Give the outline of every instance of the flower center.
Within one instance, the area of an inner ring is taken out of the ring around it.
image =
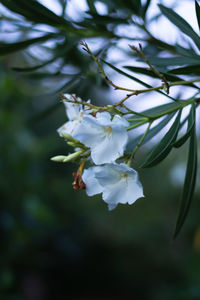
[[[120,174],[121,179],[127,182],[128,180],[128,173],[126,172],[124,172]]]
[[[110,136],[112,132],[112,127],[110,126],[105,126],[104,129],[107,136]]]

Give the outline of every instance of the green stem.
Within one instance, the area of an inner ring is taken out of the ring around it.
[[[132,151],[131,153],[130,160],[131,161],[134,157],[135,154],[141,145],[147,134],[153,121],[151,121],[151,123],[150,121],[146,130],[138,143]]]
[[[150,121],[146,120],[143,120],[145,121],[142,121],[136,124],[132,125],[128,127],[127,126],[127,130],[131,130],[140,126],[147,123],[148,122]]]
[[[114,107],[121,106],[123,105],[126,100],[135,95],[139,95],[140,94],[149,92],[154,91],[160,90],[165,88],[165,84],[163,84],[156,87],[153,87],[145,89],[136,90],[132,90],[132,92],[124,97],[123,99],[113,105]],[[169,83],[168,86],[169,87],[181,85],[186,85],[197,82],[200,82],[200,78],[197,79],[196,79],[185,81],[183,80]],[[197,86],[196,88],[198,88]]]
[[[130,125],[132,126],[127,127],[127,130],[131,130],[147,123],[151,123],[155,120],[161,117],[171,113],[174,112],[178,111],[178,110],[183,108],[191,104],[195,101],[196,102],[200,101],[200,99],[198,98],[196,99],[192,98],[186,101],[179,102],[179,105],[176,107],[174,107],[164,112],[154,116],[146,116],[146,121],[145,119],[142,121],[136,124]],[[128,121],[134,121],[137,119],[128,119]]]
[[[127,121],[132,122],[146,121],[144,120],[148,121],[150,119],[146,117],[142,117],[144,118],[139,118],[127,119]]]
[[[178,110],[187,106],[188,105],[192,104],[192,103],[196,100],[194,98],[184,101],[179,102],[179,105],[176,107],[170,109],[164,112],[154,116],[148,118],[152,119],[150,120],[155,120],[161,117],[171,113],[174,112],[178,111]]]

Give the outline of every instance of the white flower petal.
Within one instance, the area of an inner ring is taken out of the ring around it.
[[[67,102],[67,100],[65,100],[63,102],[65,106],[66,110],[66,113],[69,120],[79,119],[80,111],[81,109],[82,111],[82,105],[80,105],[76,103]],[[72,101],[74,101],[74,100],[73,96],[68,94],[64,94],[64,96],[68,99]]]
[[[128,205],[129,203],[130,205],[134,203],[137,199],[144,197],[142,184],[141,183],[138,178],[138,176],[134,179],[130,179],[129,181],[128,192],[127,192],[129,196],[131,193],[131,196],[128,201]]]
[[[84,171],[82,178],[86,185],[86,191],[89,196],[96,195],[94,194],[102,193],[102,197],[104,201],[108,204],[108,209],[111,210],[115,208],[119,203],[126,204],[124,203],[132,204],[139,198],[143,197],[143,189],[141,184],[138,178],[138,175],[136,171],[125,164],[119,164],[114,163],[110,164],[107,164],[103,166],[98,166],[92,167]]]
[[[126,145],[128,141],[128,134],[124,125],[127,125],[126,120],[120,120],[123,119],[119,116],[115,119],[115,123],[111,121],[111,116],[107,111],[102,113],[97,113],[96,117],[89,115],[85,115],[82,122],[80,124],[76,129],[73,136],[75,138],[84,144],[91,149],[91,157],[94,163],[97,165],[113,162],[118,158],[122,156],[124,152]]]
[[[107,188],[104,188],[102,197],[104,201],[108,204],[109,210],[114,209],[117,205],[118,203],[122,203],[124,204],[128,202],[125,196],[126,196],[126,191],[125,189],[126,187],[123,181],[119,181],[118,183],[114,184],[114,185]]]
[[[59,128],[58,127],[57,131],[62,138],[62,133],[67,133],[71,135],[73,135],[73,133],[76,127],[78,126],[79,122],[78,120],[73,120],[75,121],[69,121],[65,123]]]
[[[99,168],[95,170],[95,178],[98,180],[99,184],[103,186],[104,188],[117,183],[120,179],[120,173],[115,169],[115,165],[118,165],[116,164],[105,164],[104,166],[100,167]]]
[[[88,147],[94,147],[98,144],[102,142],[102,140],[104,132],[102,127],[100,126],[99,125],[95,117],[94,117],[90,115],[87,115],[83,117],[83,121],[77,127],[74,133],[74,138],[78,140],[84,144]]]
[[[108,164],[96,170],[95,175],[96,179],[103,188],[103,194],[102,196],[104,201],[108,204],[109,210],[114,209],[118,203],[126,204],[124,203],[132,204],[139,198],[143,197],[143,189],[141,184],[138,178],[138,175],[136,171],[125,164],[119,164],[113,163],[115,164]]]
[[[124,118],[118,115],[115,115],[112,121],[114,123],[121,125],[125,127],[128,127],[130,125],[128,121]]]
[[[95,177],[95,171],[97,171],[99,167],[95,166],[88,169],[85,169],[82,176],[83,181],[86,185],[86,192],[88,196],[92,196],[98,194],[102,192],[102,186],[100,185]]]
[[[99,111],[96,115],[96,119],[99,124],[105,126],[110,125],[111,121],[111,117],[110,113],[106,112],[103,112],[99,113]]]
[[[99,165],[114,161],[114,159],[115,159],[111,148],[109,148],[109,145],[106,139],[102,139],[102,140],[95,144],[96,145],[91,148],[91,157],[94,164]]]
[[[57,130],[60,136],[62,136],[62,133],[67,133],[73,136],[73,134],[77,126],[82,122],[83,118],[83,116],[91,113],[91,111],[88,106],[84,106],[80,104],[68,102],[65,99],[63,102],[65,106],[66,110],[67,117],[70,120],[63,125]],[[72,100],[73,102],[75,97],[80,103],[81,101],[81,99],[80,98],[75,96],[76,95],[65,94],[66,99]],[[88,100],[87,103],[90,103],[90,100]]]
[[[100,140],[100,136],[95,139],[97,140],[98,138],[98,143],[91,148],[91,156],[94,163],[98,165],[113,162],[118,158],[122,156],[124,152],[128,139],[128,135],[126,129],[123,127],[118,128],[120,127],[115,128],[113,125],[112,132],[110,135],[106,136]]]

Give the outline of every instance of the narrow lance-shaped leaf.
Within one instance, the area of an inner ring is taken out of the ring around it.
[[[152,86],[139,79],[134,76],[127,73],[121,70],[110,63],[109,63],[106,61],[102,59],[103,62],[114,70],[120,74],[125,76],[130,79],[134,80],[134,81],[139,83],[144,86],[148,88],[152,88]],[[176,99],[161,91],[159,90],[154,91],[157,92],[167,97],[176,102],[177,101]]]
[[[36,22],[40,22],[40,18],[31,12],[25,9],[20,5],[15,2],[17,1],[11,0],[1,0],[1,4],[2,4],[11,11],[25,17],[26,18],[32,21]]]
[[[195,7],[197,20],[199,28],[200,30],[200,7],[197,1],[195,1]]]
[[[194,65],[199,64],[200,58],[200,57],[196,55],[197,56],[187,56],[169,57],[149,57],[149,62],[150,60],[151,64],[158,66],[164,66],[169,67],[167,66],[172,66],[179,65],[177,66],[187,65],[189,64]]]
[[[183,47],[178,44],[177,43],[175,47],[177,52],[178,53],[183,56],[190,57],[198,57],[198,56],[194,50],[190,45],[189,49],[187,46],[187,48]]]
[[[151,0],[147,0],[143,7],[142,8],[144,18],[151,2]]]
[[[53,62],[58,58],[56,57],[54,58],[49,60],[45,62],[35,66],[22,68],[16,67],[12,67],[12,70],[18,72],[32,72],[44,67],[47,65],[51,64]]]
[[[196,180],[197,166],[197,145],[195,127],[194,125],[191,133],[189,149],[188,159],[186,172],[184,185],[182,198],[181,200],[179,212],[177,220],[174,235],[174,239],[178,235],[184,223],[190,208],[192,198],[194,193]]]
[[[187,22],[180,16],[171,9],[160,4],[159,7],[162,13],[176,26],[185,34],[191,38],[199,49],[200,49],[200,38],[197,34]]]
[[[41,17],[41,20],[44,20],[44,23],[55,26],[62,25],[69,25],[69,23],[63,18],[57,15],[39,2],[34,0],[28,0],[30,1],[22,0],[18,0],[19,6],[22,7],[28,11],[29,11],[35,15],[36,16]]]
[[[44,6],[40,3],[36,1],[31,1],[33,0],[21,2],[21,0],[15,1],[17,0],[1,0],[1,3],[5,6],[10,10],[25,17],[27,19],[36,23],[42,23],[54,26],[63,25],[67,25],[67,21],[63,18],[55,14],[46,7]],[[33,4],[33,6],[37,8],[37,11],[30,6]]]
[[[46,41],[47,40],[48,40],[54,36],[53,34],[48,34],[41,37],[31,39],[24,41],[13,43],[8,44],[6,43],[1,43],[0,46],[0,55],[5,55],[14,52],[24,49],[33,44]]]
[[[172,148],[173,144],[176,139],[178,132],[180,124],[181,111],[183,111],[180,109],[176,118],[173,124],[170,129],[162,139],[159,143],[148,156],[146,160],[142,165],[141,167],[151,167],[156,165],[159,163],[168,155]]]
[[[142,114],[148,117],[154,118],[158,118],[161,114],[164,115],[171,113],[178,110],[181,106],[180,104],[173,102],[172,103],[168,103],[161,105],[145,110],[141,112]],[[180,102],[181,104],[181,101]]]
[[[150,77],[157,78],[158,80],[158,75],[157,75],[152,71],[149,69],[140,67],[130,66],[123,66],[123,68],[127,69],[132,72],[139,73],[150,76]],[[160,72],[163,73],[166,79],[166,80],[174,82],[172,81],[180,81],[184,79],[181,78],[176,76],[165,72]],[[191,87],[195,87],[195,85],[191,84],[187,84],[191,86]],[[171,74],[171,71],[170,72]]]
[[[94,6],[95,1],[93,0],[87,0],[87,4],[89,8],[89,9],[92,13],[96,13],[97,15],[97,11],[95,5]]]
[[[190,136],[192,130],[195,124],[195,104],[193,103],[189,114],[188,117],[188,126],[185,134],[175,142],[173,146],[177,148],[181,147],[187,140]]]
[[[200,64],[195,64],[197,65],[190,65],[185,67],[177,68],[170,70],[169,73],[174,74],[189,75],[187,74],[194,75],[200,75]]]

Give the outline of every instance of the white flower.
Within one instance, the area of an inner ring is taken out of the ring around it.
[[[132,204],[139,198],[144,197],[143,192],[143,188],[138,178],[138,174],[136,171],[125,164],[121,163],[122,164],[111,163],[113,164],[107,164],[103,166],[95,166],[88,169],[84,170],[82,177],[83,180],[86,185],[86,192],[88,196],[92,196],[96,194],[102,193],[102,197],[104,201],[108,204],[108,209],[110,210],[114,209],[118,203],[126,204],[124,203]]]
[[[73,133],[76,127],[82,122],[84,114],[88,114],[92,112],[91,111],[88,107],[75,103],[68,102],[64,100],[63,102],[65,106],[66,110],[67,118],[68,116],[68,121],[65,123],[57,130],[61,137],[64,132],[73,136]],[[68,99],[72,101],[75,99],[80,102],[82,101],[80,98],[75,96],[76,95],[65,94],[66,99]],[[90,99],[86,102],[90,103]]]
[[[128,139],[128,134],[126,128],[129,124],[127,120],[119,115],[115,115],[111,121],[111,115],[107,112],[103,112],[101,113],[97,113],[95,117],[91,115],[84,115],[83,120],[80,125],[75,128],[73,136],[75,138],[90,148],[91,152],[91,157],[94,163],[98,165],[101,164],[113,162],[118,158],[122,156],[124,152]]]

